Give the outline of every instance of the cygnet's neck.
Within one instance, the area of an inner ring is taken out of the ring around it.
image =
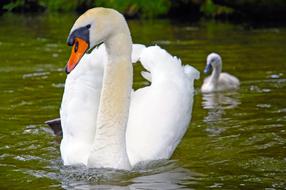
[[[105,43],[108,57],[108,62],[105,66],[103,79],[102,90],[100,100],[99,109],[97,117],[97,124],[96,133],[92,150],[89,158],[88,165],[95,167],[107,167],[119,169],[130,169],[130,165],[126,150],[126,130],[129,112],[130,96],[132,85],[132,69],[131,60],[132,42],[128,27],[124,30],[124,29],[109,36],[104,43]]]
[[[219,63],[218,63],[214,66],[212,66],[213,70],[211,75],[210,78],[212,82],[217,82],[219,78],[220,74],[222,70],[222,65],[220,61]]]

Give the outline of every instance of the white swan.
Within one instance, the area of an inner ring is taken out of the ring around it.
[[[103,8],[95,8],[89,10],[78,18],[71,30],[68,40],[68,44],[73,46],[71,56],[67,65],[66,70],[69,74],[67,78],[60,112],[63,135],[60,149],[63,161],[65,165],[83,164],[89,167],[104,167],[129,170],[138,162],[169,158],[180,141],[186,130],[191,118],[193,99],[193,85],[194,79],[199,77],[199,72],[191,66],[182,66],[180,60],[172,56],[158,46],[148,47],[141,45],[133,45],[127,24],[123,16],[115,10]],[[131,61],[135,62],[139,59],[147,72],[142,73],[143,77],[151,81],[151,85],[132,92],[132,68]],[[102,42],[105,44],[93,50],[91,54],[84,54],[88,49]]]
[[[206,67],[204,71],[206,73],[208,73],[211,67],[213,70],[211,76],[210,76],[205,79],[201,88],[201,92],[206,93],[222,91],[233,90],[239,88],[240,83],[238,79],[232,75],[231,75],[227,73],[221,73],[222,67],[222,61],[221,56],[215,53],[212,53],[208,55],[207,60]]]

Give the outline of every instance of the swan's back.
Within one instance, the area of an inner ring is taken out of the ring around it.
[[[223,91],[232,90],[238,89],[240,84],[239,79],[234,76],[229,74],[230,73],[220,73],[219,77],[217,81],[213,81],[210,76],[205,79],[203,84],[201,88],[201,91],[204,93],[217,92]]]
[[[234,76],[227,73],[221,73],[219,79],[220,88],[225,89],[237,89],[239,87],[240,83],[238,79]]]
[[[131,164],[132,165],[142,161],[162,159],[169,159],[185,132],[191,118],[194,91],[193,84],[194,79],[199,77],[198,71],[190,66],[182,66],[180,60],[172,56],[164,50],[157,46],[153,46],[145,49],[141,52],[140,60],[143,66],[149,73],[151,81],[151,85],[147,87],[139,89],[133,93],[131,101],[129,119],[127,131],[127,150]]]

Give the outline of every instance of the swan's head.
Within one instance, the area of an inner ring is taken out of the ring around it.
[[[207,57],[207,61],[206,66],[204,70],[204,73],[208,73],[209,72],[211,68],[221,68],[222,62],[220,55],[216,53],[210,53]]]
[[[127,24],[124,18],[121,14],[116,11],[112,9],[102,8],[94,8],[87,11],[76,20],[71,30],[67,39],[67,44],[72,47],[71,55],[68,62],[66,66],[66,72],[69,73],[72,71],[79,62],[84,54],[90,49],[99,44],[106,41],[110,37],[114,31],[120,32],[125,26],[128,28]]]

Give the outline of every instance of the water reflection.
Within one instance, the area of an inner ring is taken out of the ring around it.
[[[200,176],[200,175],[189,170],[178,166],[175,161],[168,161],[156,161],[152,162],[147,165],[141,165],[137,166],[134,170],[130,171],[124,171],[108,169],[88,169],[85,167],[64,167],[61,169],[62,179],[62,188],[67,189],[73,188],[80,189],[183,189],[187,188],[187,184],[192,184],[196,183],[194,180],[196,176]]]
[[[226,109],[232,109],[236,107],[240,104],[240,102],[237,96],[238,96],[238,93],[234,93],[236,92],[232,93],[211,93],[203,94],[202,99],[203,97],[202,106],[203,108],[207,110],[208,110],[208,115],[204,117],[204,122],[208,123],[213,122],[219,121],[222,117],[222,115],[224,115]]]

